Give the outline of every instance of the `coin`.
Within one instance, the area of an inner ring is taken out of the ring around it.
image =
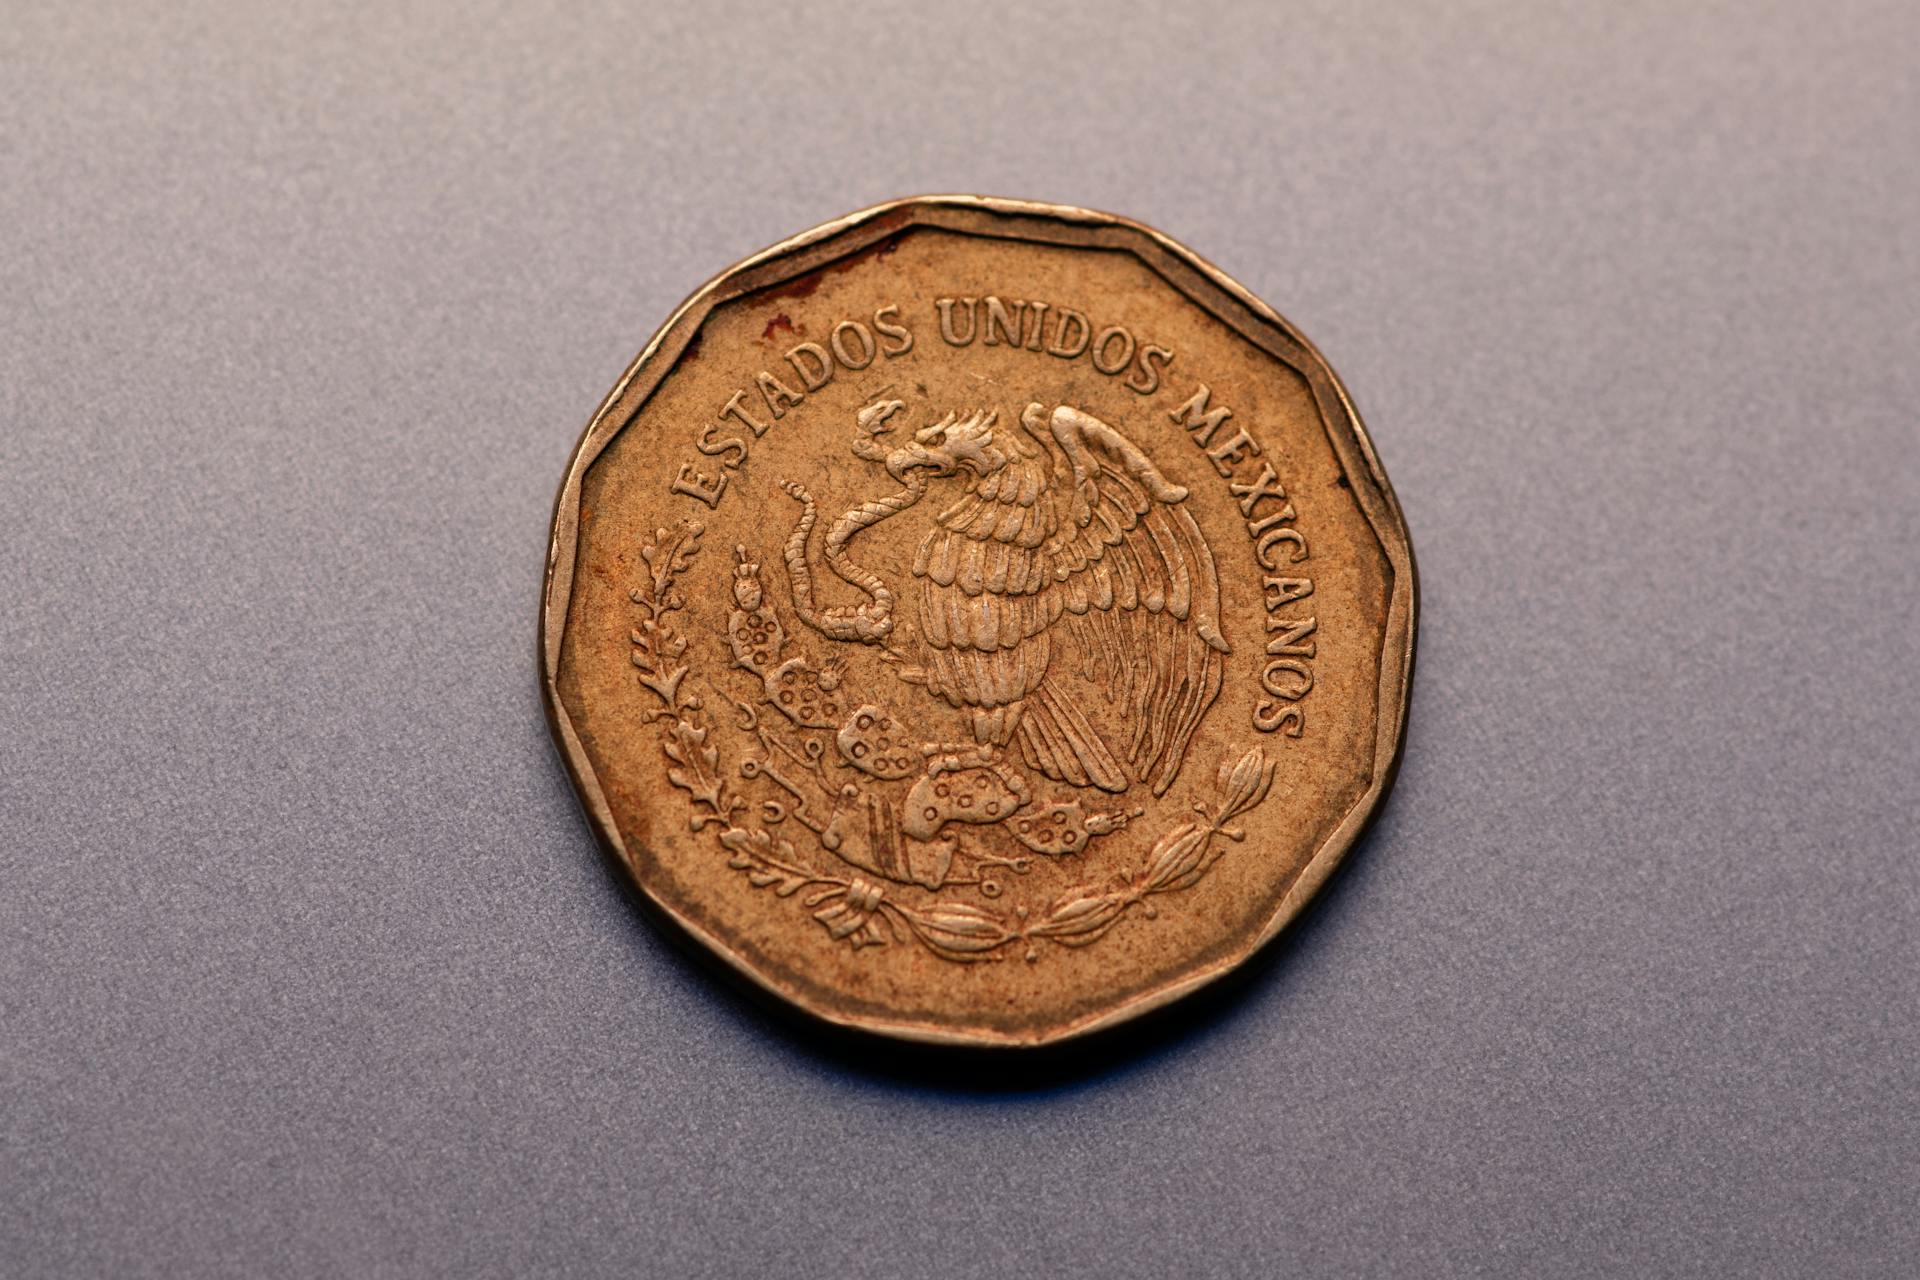
[[[1403,739],[1417,604],[1412,552],[1394,494],[1342,385],[1305,337],[1247,291],[1185,248],[1138,223],[1081,209],[976,197],[927,197],[879,206],[804,233],[728,269],[676,310],[599,407],[575,450],[556,504],[540,625],[542,688],[555,737],[597,835],[647,905],[765,992],[832,1023],[916,1041],[989,1046],[1043,1045],[1109,1026],[1165,1004],[1241,964],[1292,919],[1345,854],[1390,787]]]

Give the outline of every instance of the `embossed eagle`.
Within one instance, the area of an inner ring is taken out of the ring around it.
[[[884,465],[901,489],[847,510],[826,532],[821,556],[830,571],[868,596],[855,606],[818,606],[808,543],[818,515],[812,495],[795,483],[784,486],[805,507],[785,546],[793,607],[802,621],[830,639],[886,646],[901,675],[966,714],[976,745],[1018,751],[1028,765],[1056,781],[1118,793],[1143,782],[1162,795],[1176,777],[1194,731],[1219,692],[1228,644],[1219,627],[1219,585],[1213,555],[1185,503],[1187,489],[1172,483],[1120,430],[1078,409],[1028,404],[1015,431],[996,431],[997,411],[950,414],[890,448],[885,440],[903,403],[882,398],[861,409],[853,453]],[[849,543],[862,531],[916,507],[936,481],[963,476],[968,488],[930,521],[911,566],[919,635],[897,642],[894,589],[850,558]],[[1096,688],[1119,713],[1093,719],[1079,704]],[[1092,688],[1062,678],[1076,667]]]

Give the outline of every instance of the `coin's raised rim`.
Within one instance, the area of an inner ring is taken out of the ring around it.
[[[1304,335],[1227,274],[1164,234],[1131,219],[1078,207],[971,195],[930,195],[890,201],[826,223],[770,247],[721,272],[685,300],[642,350],[597,409],[577,443],[556,499],[541,603],[538,643],[543,703],[558,748],[599,839],[646,902],[755,986],[834,1025],[909,1041],[977,1047],[1034,1047],[1090,1034],[1158,1009],[1243,965],[1294,918],[1347,854],[1390,790],[1401,758],[1413,667],[1418,604],[1417,567],[1398,502],[1351,399],[1329,364]],[[581,482],[586,471],[676,366],[709,314],[728,301],[814,273],[913,227],[929,227],[984,237],[1125,251],[1245,339],[1298,372],[1309,384],[1350,490],[1384,551],[1392,576],[1380,664],[1375,754],[1368,787],[1311,857],[1262,929],[1224,957],[1162,986],[1135,994],[1107,1010],[1036,1035],[1012,1035],[855,1016],[818,1006],[751,967],[716,937],[660,900],[640,878],[559,694],[558,670],[578,551]]]

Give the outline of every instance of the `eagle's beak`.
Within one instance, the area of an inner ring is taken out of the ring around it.
[[[943,476],[953,473],[954,463],[951,457],[944,454],[931,452],[924,444],[917,441],[894,449],[886,458],[887,471],[895,480],[904,481],[907,472],[919,468],[932,468],[937,476]]]

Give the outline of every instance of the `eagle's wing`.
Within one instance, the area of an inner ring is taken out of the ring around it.
[[[1017,735],[1027,762],[1057,780],[1119,792],[1135,781],[1150,781],[1157,795],[1170,787],[1201,717],[1218,695],[1227,644],[1219,629],[1219,585],[1211,552],[1184,504],[1186,490],[1169,482],[1143,453],[1112,426],[1069,407],[1056,408],[1049,417],[1032,405],[1021,421],[1048,452],[998,472],[945,512],[920,549],[913,571],[921,579],[921,629],[930,649],[929,686],[951,704],[971,709],[980,740],[1005,742]],[[1124,712],[1126,729],[1111,738],[1101,733],[1048,672],[1058,638],[1072,640],[1084,671]]]
[[[1123,753],[1132,775],[1163,794],[1177,774],[1194,731],[1219,692],[1228,644],[1220,629],[1219,583],[1213,555],[1186,505],[1187,490],[1169,481],[1136,445],[1110,424],[1065,405],[1046,418],[1048,433],[1068,464],[1051,487],[1057,528],[1049,544],[1055,581],[1048,593],[1064,596],[1064,615],[1080,642],[1082,668],[1122,706],[1129,729]],[[1042,696],[1043,712],[1054,700]]]

